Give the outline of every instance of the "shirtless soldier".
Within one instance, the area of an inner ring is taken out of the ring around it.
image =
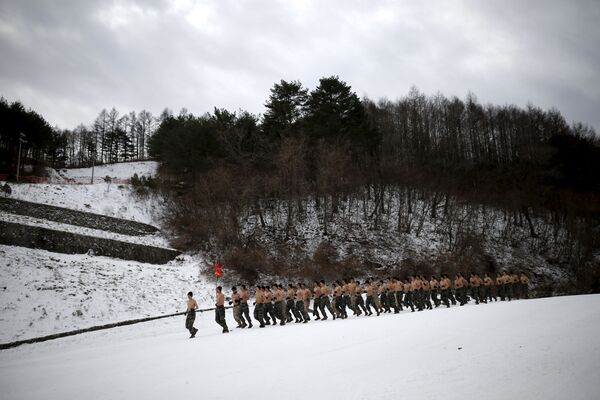
[[[249,311],[248,301],[250,297],[245,285],[242,284],[240,292],[240,302],[241,300],[240,309],[240,316],[244,326],[247,324],[248,328],[252,328],[252,323],[250,318]],[[244,318],[246,319],[244,322]]]
[[[443,274],[441,280],[439,281],[441,297],[441,302],[448,308],[450,308],[450,301],[449,303],[450,298],[449,294],[451,289],[450,288],[451,284],[450,280],[447,275]]]
[[[193,299],[193,294],[190,290],[187,295],[187,303],[186,314],[185,312],[186,318],[185,327],[189,330],[190,334],[190,338],[194,338],[196,333],[197,333],[198,329],[193,326],[195,320],[196,312],[198,305],[195,299]]]
[[[265,328],[264,313],[264,295],[263,291],[262,286],[257,285],[255,295],[255,302],[254,317],[259,323],[259,328]]]
[[[362,309],[366,316],[368,314],[364,301],[362,294],[363,294],[364,290],[360,285],[360,281],[355,281],[354,285],[355,297],[355,308],[359,311]]]
[[[317,319],[315,320],[320,320],[321,318],[318,310],[320,309],[321,289],[318,281],[314,281],[313,294],[312,292],[313,300],[313,316]]]
[[[231,299],[228,304],[233,305],[233,313],[234,319],[237,324],[237,328],[245,328],[246,324],[241,317],[241,311],[240,307],[241,301],[241,297],[236,288],[235,285],[232,289],[232,295]]]
[[[292,312],[294,316],[296,321],[297,323],[301,317],[297,312],[295,308],[295,301],[296,292],[293,286],[290,282],[288,285],[288,289],[286,293],[286,322],[289,323],[293,322],[292,316]]]
[[[326,284],[324,280],[321,280],[320,285],[319,283],[320,289],[320,293],[321,295],[319,299],[319,303],[321,312],[325,321],[328,318],[325,310],[327,309],[331,313],[334,320],[335,320],[336,316],[332,308],[330,298],[331,290]]]
[[[224,305],[225,299],[224,295],[222,292],[222,287],[218,286],[216,290],[216,299],[215,320],[223,329],[223,333],[228,333],[229,331],[226,323],[225,316],[225,309]]]
[[[303,284],[298,283],[297,288],[295,294],[295,305],[296,315],[300,317],[300,320],[297,320],[296,323],[308,323],[309,317],[305,309],[304,304],[304,300],[305,292],[304,294]]]
[[[275,296],[274,311],[275,315],[280,321],[281,326],[285,325],[286,321],[285,310],[286,305],[285,300],[286,294],[281,285],[275,284],[274,287],[274,298]]]
[[[524,299],[528,299],[529,297],[529,279],[525,273],[521,272],[519,279],[521,288],[521,295],[520,297]]]

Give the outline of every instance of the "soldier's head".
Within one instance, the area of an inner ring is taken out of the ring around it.
[[[233,293],[234,291],[234,293],[237,292],[237,289],[234,285],[231,289]]]
[[[321,284],[325,285],[325,280],[321,280],[321,282],[320,280]]]
[[[192,298],[193,297],[193,293],[191,291],[187,293],[188,298]]]
[[[247,289],[245,284],[242,284],[241,287],[244,291],[245,290]]]
[[[219,285],[216,289],[216,290],[219,294],[222,290],[222,287],[220,286]]]

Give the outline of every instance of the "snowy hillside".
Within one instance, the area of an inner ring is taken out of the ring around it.
[[[556,399],[585,400],[597,398],[600,388],[600,295],[551,298],[442,309],[421,313],[352,318],[341,321],[321,321],[262,329],[236,330],[226,335],[221,334],[212,313],[200,314],[196,322],[199,332],[196,339],[188,339],[182,317],[92,333],[0,352],[0,383],[4,399],[155,399],[195,398],[210,399],[359,399],[516,399],[541,400]],[[233,322],[228,311],[228,322],[232,327]]]
[[[119,179],[130,179],[135,173],[139,176],[149,176],[155,173],[157,166],[157,162],[144,162],[124,163],[101,166],[95,168],[95,184],[89,184],[91,177],[91,168],[75,169],[70,170],[66,169],[60,170],[56,176],[61,175],[51,184],[35,184],[23,183],[17,184],[11,183],[12,193],[11,197],[22,200],[58,206],[115,217],[128,219],[159,226],[162,203],[160,199],[152,196],[142,198],[134,194],[131,189],[131,185],[124,183],[117,183]],[[116,178],[117,182],[108,184],[102,180],[106,175]],[[75,180],[69,182],[65,178]]]
[[[79,254],[62,254],[20,247],[0,245],[0,341],[4,342],[49,334],[127,319],[174,312],[182,307],[182,300],[189,289],[205,293],[206,279],[198,273],[204,261],[201,257],[183,256],[165,265],[157,265]],[[102,181],[93,184],[72,184],[63,179],[89,179],[92,171],[88,169],[60,170],[62,184],[11,184],[13,198],[128,219],[160,226],[161,202],[157,197],[137,197],[128,184],[108,184]],[[33,227],[40,227],[83,235],[151,246],[169,247],[167,238],[161,233],[133,236],[4,212],[0,213],[0,220]],[[140,176],[148,176],[156,172],[156,162],[137,162],[96,167],[96,173],[126,179],[136,173]],[[212,301],[199,295],[199,302],[209,305]]]
[[[182,309],[186,294],[190,289],[198,293],[198,300],[201,305],[209,306],[213,302],[208,296],[208,283],[199,268],[204,262],[200,257],[183,256],[163,266],[94,256],[61,254],[39,250],[0,245],[0,342],[7,342],[124,320],[171,313]]]
[[[156,175],[158,163],[154,161],[141,161],[139,162],[133,162],[99,165],[94,168],[94,183],[103,182],[103,178],[107,176],[117,180],[130,179],[135,172],[140,178],[143,176],[148,177]],[[82,183],[89,183],[91,178],[91,168],[75,168],[71,169],[63,169],[56,171],[61,178],[68,180],[73,180]]]

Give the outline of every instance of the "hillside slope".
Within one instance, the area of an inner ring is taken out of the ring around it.
[[[585,400],[596,398],[600,388],[600,295],[551,298],[442,309],[421,313],[352,318],[342,321],[311,322],[307,324],[234,331],[226,335],[221,334],[210,313],[200,315],[195,325],[200,328],[197,339],[189,340],[183,326],[183,317],[83,335],[0,352],[0,383],[5,400],[38,398],[53,399],[79,398],[94,399],[236,398],[259,399],[283,398],[288,399],[456,399],[556,399]],[[227,313],[228,323],[232,326],[231,314]]]

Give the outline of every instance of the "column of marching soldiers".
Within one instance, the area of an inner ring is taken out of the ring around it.
[[[289,283],[286,288],[282,284],[260,285],[255,286],[254,318],[262,329],[268,325],[284,325],[288,323],[306,323],[311,320],[310,313],[317,320],[328,320],[328,312],[333,319],[346,319],[350,310],[355,316],[388,313],[398,313],[406,309],[412,312],[443,306],[448,307],[458,304],[462,306],[473,300],[477,304],[495,301],[510,301],[514,299],[524,299],[529,297],[529,278],[524,274],[503,272],[493,278],[487,273],[482,277],[472,272],[467,280],[460,272],[452,279],[446,274],[428,279],[421,275],[411,276],[404,280],[390,277],[383,280],[368,279],[362,284],[358,281],[347,279],[335,281],[330,287],[324,280],[314,281],[311,288],[301,282],[296,284]],[[233,308],[233,315],[238,328],[253,328],[248,303],[251,297],[246,285],[241,285],[240,290],[233,286],[230,304]],[[216,302],[216,321],[223,329],[223,333],[229,332],[225,319],[224,296],[222,288],[218,286]],[[194,337],[197,330],[189,320],[189,314],[194,313],[188,300],[188,319],[186,327]],[[314,307],[309,307],[312,298]]]

